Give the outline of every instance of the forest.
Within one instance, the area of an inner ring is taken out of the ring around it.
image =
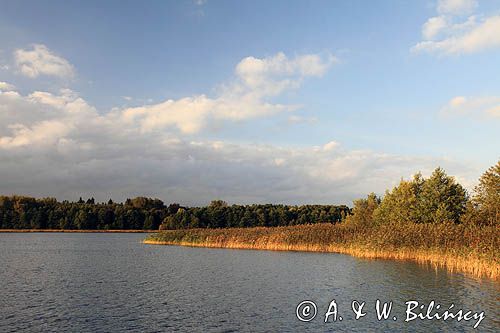
[[[184,207],[176,203],[165,205],[162,200],[143,197],[128,199],[123,203],[116,203],[110,200],[106,203],[98,203],[92,198],[75,202],[64,201],[60,202],[53,198],[38,199],[24,196],[0,196],[0,229],[53,229],[76,230],[149,230],[166,229],[205,228],[270,226],[279,226],[325,222],[336,223],[342,221],[349,214],[350,210],[348,206],[318,205],[288,206],[284,205],[228,205],[225,201],[215,200],[207,207]]]

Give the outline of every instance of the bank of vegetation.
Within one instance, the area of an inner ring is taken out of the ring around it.
[[[372,193],[364,199],[356,200],[351,214],[341,223],[333,224],[329,223],[280,227],[197,229],[170,230],[151,235],[145,241],[145,243],[213,247],[280,250],[317,251],[345,253],[367,258],[407,259],[469,273],[475,276],[485,276],[496,279],[500,279],[500,160],[496,165],[487,170],[480,179],[471,197],[467,192],[454,178],[449,176],[440,168],[436,169],[428,179],[417,173],[411,180],[401,180],[399,184],[381,198]]]

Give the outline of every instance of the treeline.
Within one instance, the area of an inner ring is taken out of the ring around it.
[[[300,206],[278,205],[267,204],[263,205],[229,205],[225,202],[220,200],[216,200],[206,207],[199,207],[186,209],[180,208],[177,213],[166,217],[161,225],[160,229],[216,228],[249,227],[262,226],[269,227],[328,222],[329,223],[337,223],[343,221],[350,212],[350,208],[344,205],[339,206],[327,205],[304,205]]]
[[[278,226],[325,222],[337,223],[343,220],[350,211],[347,206],[317,205],[294,206],[276,205],[231,205],[219,200],[213,201],[208,207],[183,207],[175,203],[166,206],[162,200],[142,197],[127,200],[123,203],[114,203],[111,199],[106,203],[98,203],[92,198],[75,202],[64,201],[60,202],[53,198],[38,199],[24,196],[0,196],[0,229],[56,229],[79,230],[148,230],[165,229],[233,227]]]
[[[491,167],[480,177],[479,182],[471,196],[453,177],[448,176],[442,168],[437,168],[427,180],[419,172],[410,180],[401,180],[399,184],[381,198],[373,193],[369,194],[366,199],[361,199],[354,201],[353,214],[347,218],[347,223],[370,226],[392,223],[446,223],[465,224],[473,226],[500,226],[500,160],[496,165]]]
[[[0,196],[0,228],[5,229],[57,229],[80,230],[116,230],[120,229],[127,230],[142,229],[153,230],[158,228],[165,216],[176,213],[179,206],[174,204],[166,207],[161,200],[141,197],[129,199],[124,203],[115,203],[111,200],[106,203],[95,203],[93,198],[85,201],[81,199],[77,202],[64,201],[60,202],[53,198],[36,199],[31,197],[19,196]]]

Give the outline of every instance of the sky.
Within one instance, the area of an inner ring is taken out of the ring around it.
[[[204,0],[164,1],[0,1],[0,195],[18,194],[72,200],[90,197],[103,201],[148,196],[186,205],[204,205],[217,198],[236,204],[265,203],[304,204],[351,204],[352,200],[373,192],[381,194],[419,171],[426,177],[439,165],[471,191],[482,173],[500,158],[500,1],[462,0],[412,1],[225,1]]]

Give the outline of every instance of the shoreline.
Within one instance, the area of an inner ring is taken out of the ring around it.
[[[157,233],[159,230],[127,230],[123,229],[111,230],[79,230],[49,229],[0,229],[0,233]]]
[[[370,259],[409,260],[436,268],[444,268],[451,272],[461,272],[477,278],[489,278],[500,282],[500,262],[493,256],[470,249],[466,247],[456,248],[451,247],[444,249],[437,247],[430,247],[383,244],[383,241],[376,244],[369,242],[370,230],[350,230],[347,226],[321,225],[312,225],[308,226],[278,227],[237,228],[231,229],[197,229],[164,231],[151,235],[143,241],[144,244],[236,249],[310,252],[337,253],[351,255],[359,258]],[[338,235],[325,235],[325,230],[335,230],[336,228],[348,233],[352,240],[339,239]],[[314,238],[316,232],[323,232],[319,241]],[[364,237],[368,242],[360,241]],[[292,233],[291,237],[287,233]],[[493,239],[497,242],[498,238]]]
[[[467,259],[441,254],[436,250],[432,251],[414,251],[410,249],[401,249],[396,252],[386,250],[358,248],[354,247],[345,247],[332,245],[327,248],[315,248],[314,246],[302,245],[271,244],[266,246],[235,242],[230,244],[219,244],[215,242],[211,243],[175,242],[144,240],[143,244],[154,245],[183,246],[188,247],[207,248],[230,249],[276,251],[303,252],[332,253],[350,255],[358,258],[367,259],[374,259],[404,261],[413,261],[422,264],[428,264],[435,268],[445,268],[451,272],[459,272],[468,274],[475,277],[486,277],[500,281],[499,267],[491,271],[482,266],[490,265],[486,262],[479,262],[474,258]]]

